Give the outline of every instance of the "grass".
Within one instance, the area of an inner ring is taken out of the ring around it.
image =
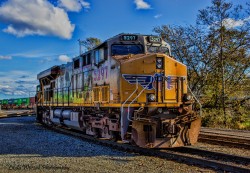
[[[237,129],[246,130],[250,130],[250,109],[245,107],[237,107],[235,108],[228,108],[226,109],[226,113],[227,114],[223,115],[223,110],[214,108],[210,109],[206,108],[207,109],[203,109],[202,122],[202,126],[206,127],[219,128]]]

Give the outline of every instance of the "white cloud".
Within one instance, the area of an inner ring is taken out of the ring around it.
[[[41,64],[44,64],[49,62],[52,62],[54,60],[50,57],[45,57],[43,58],[39,61]]]
[[[225,27],[230,29],[231,28],[239,27],[244,25],[246,22],[250,20],[250,16],[247,18],[239,20],[235,20],[231,18],[228,18],[223,21],[223,26],[225,26]]]
[[[80,2],[84,8],[88,8],[86,9],[90,8],[90,3],[83,0],[80,1]]]
[[[74,30],[75,26],[70,22],[67,14],[64,10],[58,7],[55,7],[50,3],[46,0],[7,0],[0,8],[0,20],[9,25],[2,31],[21,37],[29,35],[51,35],[66,39],[70,39]]]
[[[157,19],[163,16],[161,15],[163,14],[158,14],[153,17],[156,19]]]
[[[17,96],[19,96],[27,94],[25,91],[14,91],[13,94]]]
[[[14,71],[0,72],[0,79],[1,77],[0,84],[0,95],[3,95],[12,98],[17,97],[15,98],[23,97],[34,96],[36,88],[36,86],[38,83],[36,79],[36,74],[26,71],[18,71],[12,70]],[[24,77],[25,75],[25,79]]]
[[[8,85],[1,85],[0,83],[0,89],[7,89],[12,88]]]
[[[53,53],[48,53],[46,50],[42,49],[32,50],[34,49],[22,52],[14,53],[8,55],[13,57],[32,58],[37,58],[42,59],[40,60],[46,59],[50,61],[52,61],[52,59],[48,57],[52,57],[57,58],[62,52],[60,53],[55,52]],[[72,51],[63,52],[64,55],[65,54],[75,56],[76,52],[77,51],[72,50]],[[78,51],[77,54],[78,56]]]
[[[10,56],[1,56],[0,54],[0,61],[2,59],[7,60],[11,60],[13,58]]]
[[[233,28],[244,25],[244,21],[243,20],[239,20],[237,21],[233,19],[229,18],[228,18],[223,21],[223,25],[228,28]]]
[[[150,9],[151,7],[152,6],[143,0],[134,0],[134,2],[136,5],[136,9]]]
[[[58,57],[58,61],[59,60],[62,62],[71,62],[72,61],[71,58],[66,55],[61,55]]]
[[[59,0],[59,7],[61,7],[68,11],[70,11],[79,12],[82,8],[86,8],[86,9],[90,8],[90,3],[87,2],[83,0]]]

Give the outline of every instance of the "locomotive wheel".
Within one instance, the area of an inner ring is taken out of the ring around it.
[[[110,132],[112,136],[112,138],[110,140],[113,142],[117,142],[119,139],[119,132],[111,131]]]

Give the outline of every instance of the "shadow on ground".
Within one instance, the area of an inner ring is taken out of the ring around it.
[[[113,156],[118,157],[133,156],[133,154],[126,153],[119,151],[110,149],[111,148],[96,144],[73,137],[57,133],[44,128],[45,127],[40,126],[35,123],[35,116],[30,116],[28,117],[18,117],[12,118],[0,119],[0,133],[1,131],[0,140],[0,155],[24,155],[30,157],[44,156],[45,157],[83,157],[106,156]]]

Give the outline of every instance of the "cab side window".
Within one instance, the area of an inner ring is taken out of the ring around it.
[[[78,59],[74,61],[74,69],[78,69],[80,66],[80,59]]]
[[[102,47],[100,48],[95,50],[94,52],[94,56],[95,64],[98,64],[103,62],[108,59],[108,49],[106,47]]]

